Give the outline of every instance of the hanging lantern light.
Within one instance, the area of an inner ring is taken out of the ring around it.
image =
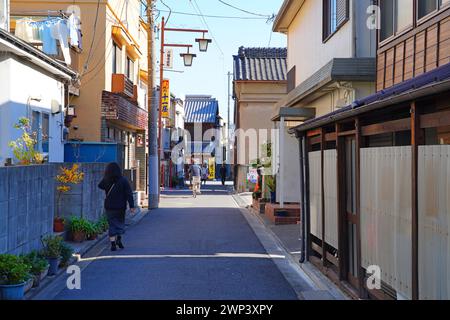
[[[188,47],[188,52],[180,54],[184,61],[184,66],[188,67],[192,66],[193,60],[196,56],[196,54],[189,53],[189,49]]]
[[[208,48],[208,44],[212,42],[212,40],[207,38],[206,39],[203,33],[203,38],[197,38],[195,41],[199,43],[199,51],[202,52],[206,52]]]

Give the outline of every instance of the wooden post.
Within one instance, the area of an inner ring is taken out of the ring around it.
[[[361,251],[361,220],[360,199],[361,185],[360,158],[360,150],[362,145],[361,128],[360,119],[357,117],[355,120],[355,127],[356,133],[355,137],[356,147],[355,162],[356,187],[355,185],[356,193],[355,200],[356,204],[357,226],[356,234],[357,242],[357,262],[358,270],[359,292],[360,298],[363,298],[364,294],[364,275],[362,266]]]
[[[321,193],[322,215],[322,265],[325,269],[326,265],[326,255],[327,249],[326,251],[325,230],[325,205],[324,184],[324,160],[325,142],[326,144],[325,137],[325,129],[323,128],[322,127],[320,135],[321,141]]]
[[[411,102],[411,135],[412,157],[412,300],[419,300],[419,285],[418,262],[418,237],[419,229],[418,222],[419,224],[418,213],[418,147],[420,143],[420,116],[416,101]]]
[[[346,244],[345,237],[345,217],[346,213],[345,208],[345,179],[344,172],[345,164],[344,159],[345,151],[343,141],[343,137],[339,137],[340,128],[338,123],[335,124],[336,138],[337,162],[337,197],[338,219],[338,244],[339,248],[338,252],[339,262],[339,278],[341,281],[346,279],[347,275],[346,274],[346,261],[345,248]]]

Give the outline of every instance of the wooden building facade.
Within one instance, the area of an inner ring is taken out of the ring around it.
[[[378,36],[377,63],[377,93],[326,115],[310,120],[291,130],[300,141],[302,208],[305,213],[302,230],[307,260],[314,264],[349,293],[360,298],[389,299],[450,299],[450,59],[450,1],[436,0],[435,10],[431,10],[431,1],[411,0],[411,26],[400,29],[394,17],[392,35],[385,15],[393,13],[403,1],[380,0],[382,23]],[[381,287],[372,289],[372,270],[380,270]]]

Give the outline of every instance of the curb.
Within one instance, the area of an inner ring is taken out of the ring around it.
[[[346,294],[327,278],[321,274],[308,264],[300,264],[295,257],[291,255],[289,250],[273,231],[269,228],[263,220],[260,214],[244,201],[238,194],[231,195],[240,209],[245,210],[252,216],[258,220],[267,233],[269,233],[276,243],[278,245],[286,252],[286,256],[290,262],[296,266],[314,285],[313,291],[318,292],[328,292],[330,296],[337,300],[346,300],[350,299]],[[310,292],[305,291],[298,294],[303,298],[307,300],[309,295],[313,296]]]
[[[53,286],[56,289],[67,274],[66,272],[67,268],[60,268],[56,274],[52,276],[48,276],[43,280],[38,288],[33,288],[25,295],[24,300],[35,300],[37,296],[44,293],[45,291]],[[108,238],[108,233],[106,232],[95,240],[91,241],[85,246],[81,248],[77,251],[75,250],[71,259],[69,260],[68,265],[72,265],[77,264],[79,257],[81,257],[88,253],[103,242]],[[151,210],[141,210],[137,214],[131,217],[130,216],[126,217],[125,225],[127,229],[133,226],[141,221]],[[54,297],[62,290],[54,290]],[[82,270],[87,267],[88,263],[81,267],[81,271]],[[96,253],[98,254],[104,250],[103,244],[100,251]],[[45,299],[36,299],[39,300],[47,300]]]

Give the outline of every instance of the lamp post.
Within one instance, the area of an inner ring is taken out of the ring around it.
[[[205,38],[205,33],[208,33],[208,30],[191,29],[177,28],[166,28],[165,22],[165,18],[162,16],[161,29],[161,34],[160,38],[161,42],[160,49],[160,80],[159,113],[159,119],[158,123],[159,127],[158,148],[158,171],[162,170],[161,169],[161,157],[163,152],[162,147],[162,91],[161,89],[163,85],[164,75],[164,53],[166,47],[176,47],[187,48],[187,52],[180,54],[184,61],[184,65],[188,67],[192,66],[193,60],[196,56],[188,50],[194,46],[187,44],[173,44],[165,43],[165,32],[177,32],[198,33],[202,33],[204,37],[194,40],[199,43],[199,51],[206,52],[208,48],[208,44],[213,40]],[[157,179],[161,179],[161,174],[159,174]],[[159,181],[159,189],[160,191],[161,181]],[[160,193],[158,190],[158,194],[160,195]]]

